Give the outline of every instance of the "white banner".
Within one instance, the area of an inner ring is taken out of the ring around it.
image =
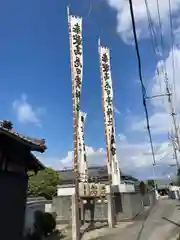
[[[73,16],[69,15],[71,16],[68,16],[69,28],[70,45],[71,55],[71,69],[72,73],[73,89],[73,93],[75,100],[75,110],[78,118],[78,114],[80,107],[80,99],[82,83],[83,69],[83,54],[82,35],[82,18]]]
[[[83,112],[79,111],[78,132],[78,151],[79,165],[80,181],[85,182],[89,181],[88,180],[88,167],[87,162],[86,149],[84,141],[84,127],[86,116],[87,114]]]
[[[120,183],[120,175],[119,164],[117,160],[116,151],[115,130],[114,118],[113,99],[113,93],[112,82],[110,64],[110,53],[109,49],[101,46],[99,46],[100,62],[101,77],[102,87],[102,95],[104,107],[104,121],[107,140],[107,148],[109,164],[109,170],[111,175],[112,173],[112,184],[115,185],[119,185]]]

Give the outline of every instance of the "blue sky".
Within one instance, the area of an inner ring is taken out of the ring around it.
[[[101,92],[97,40],[100,35],[102,43],[111,49],[111,57],[112,75],[115,98],[114,105],[117,110],[115,115],[117,139],[118,157],[125,170],[132,171],[131,167],[143,168],[151,165],[151,157],[146,157],[146,163],[137,165],[143,154],[149,150],[144,122],[144,113],[142,105],[141,89],[138,80],[137,64],[134,46],[129,42],[133,39],[129,35],[129,26],[126,20],[126,3],[122,0],[68,0],[61,0],[17,1],[10,0],[1,2],[0,15],[0,68],[1,90],[0,99],[2,104],[0,105],[1,119],[11,119],[17,131],[35,137],[46,138],[48,149],[41,159],[46,164],[58,168],[70,163],[72,159],[71,154],[73,142],[72,121],[71,79],[69,61],[69,47],[66,8],[68,4],[72,14],[83,16],[84,70],[81,109],[88,113],[85,128],[85,140],[89,150],[89,158],[98,159],[95,163],[104,164],[104,150],[105,152],[103,117],[101,102]],[[144,22],[145,16],[137,14],[137,26],[141,33],[139,37],[144,77],[149,94],[159,91],[156,79],[154,77],[156,64],[147,28]],[[161,103],[149,102],[148,106],[153,128],[162,127],[156,115],[161,114],[160,119],[165,119],[164,109]],[[167,143],[167,134],[169,125],[167,123],[159,134],[154,133],[153,138],[159,150]],[[164,34],[168,34],[167,22],[164,18],[166,11],[163,1],[160,1],[162,5],[162,13],[165,29]],[[173,10],[176,15],[180,9],[180,1],[176,0]],[[135,148],[134,156],[128,154],[128,160],[125,149],[129,147]],[[168,40],[165,58],[169,61],[171,50]],[[178,27],[175,26],[177,41],[177,60],[180,55],[178,45]],[[157,24],[157,20],[154,16],[154,23]],[[152,13],[156,10],[151,6]],[[138,0],[133,2],[138,5]],[[175,22],[179,17],[175,16]],[[167,119],[162,121],[169,123]]]

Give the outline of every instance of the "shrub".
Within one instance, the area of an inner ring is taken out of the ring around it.
[[[44,213],[43,220],[43,231],[44,235],[52,234],[56,227],[56,221],[52,214],[48,213]]]
[[[42,236],[43,234],[43,215],[44,213],[40,211],[36,211],[34,214],[34,232],[38,233],[37,232],[41,234]]]
[[[56,221],[55,216],[54,216],[50,213],[44,213],[40,211],[36,211],[35,214],[34,231],[35,229],[36,234],[39,234],[47,236],[48,234],[52,234],[56,227]]]

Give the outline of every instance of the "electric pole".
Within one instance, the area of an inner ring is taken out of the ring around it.
[[[174,139],[172,133],[170,137],[169,135],[169,139],[171,140],[173,149],[174,157],[173,158],[175,159],[176,163],[177,171],[180,167],[178,159],[177,150],[177,144]]]
[[[174,107],[172,101],[172,94],[170,93],[168,80],[167,76],[167,72],[165,75],[166,95],[167,93],[167,95],[170,108],[170,114],[172,117],[173,131],[171,133],[170,140],[171,138],[173,148],[174,156],[176,161],[177,167],[178,170],[179,168],[179,164],[177,152],[177,149],[179,153],[180,151],[180,146],[179,133],[179,129],[176,119],[176,115]]]

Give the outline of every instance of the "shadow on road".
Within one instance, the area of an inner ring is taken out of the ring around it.
[[[108,226],[108,224],[106,223],[100,226],[96,226],[95,224],[89,224],[89,226],[81,232],[81,237],[86,233],[94,230],[103,228]]]
[[[65,238],[65,237],[60,231],[56,230],[51,236],[48,236],[44,239],[47,240],[59,240]]]
[[[162,217],[162,219],[163,219],[179,227],[180,227],[180,224],[173,221],[165,217]]]

